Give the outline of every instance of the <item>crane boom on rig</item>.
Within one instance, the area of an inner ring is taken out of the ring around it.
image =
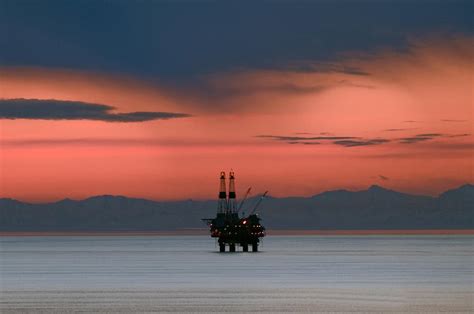
[[[268,192],[269,191],[265,191],[265,192],[260,198],[255,206],[251,212],[250,215],[253,215],[260,205],[263,200],[266,196]]]
[[[247,198],[251,191],[251,187],[249,187],[244,197],[240,203],[238,209],[237,208],[237,213],[239,213],[243,206]]]

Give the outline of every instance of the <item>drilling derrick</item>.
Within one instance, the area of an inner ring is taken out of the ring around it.
[[[239,216],[240,209],[242,209],[244,202],[250,192],[250,187],[247,191],[237,210],[235,186],[235,180],[234,171],[229,172],[229,194],[227,199],[226,188],[226,180],[225,172],[220,172],[220,185],[217,214],[215,218],[202,219],[209,224],[211,236],[218,239],[219,247],[220,252],[225,252],[227,245],[230,252],[236,252],[236,246],[242,247],[242,251],[249,252],[249,246],[251,246],[253,252],[257,252],[260,239],[265,236],[265,229],[261,224],[259,216],[255,213],[261,203],[267,194],[267,191],[260,197],[253,209],[250,210],[250,215],[246,216],[242,214],[242,217]]]
[[[228,209],[228,214],[232,215],[233,214],[236,212],[236,206],[235,202],[236,202],[235,182],[234,172],[232,170],[229,174],[229,190]]]
[[[227,213],[228,209],[227,199],[226,190],[226,183],[225,172],[221,172],[220,177],[220,185],[218,205],[218,214],[222,214]]]

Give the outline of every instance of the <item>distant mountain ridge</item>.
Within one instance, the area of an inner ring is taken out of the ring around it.
[[[328,191],[308,197],[267,198],[259,211],[265,225],[268,229],[322,230],[419,229],[474,229],[474,185],[468,184],[447,191],[436,197],[406,194],[374,185],[366,190],[358,191],[338,190]],[[65,199],[57,202],[41,204],[33,204],[5,198],[0,199],[0,231],[163,231],[205,227],[200,218],[215,216],[217,200],[199,201],[188,200],[182,201],[156,201],[120,196],[102,195],[80,200]],[[249,208],[255,203],[258,197],[249,198],[244,207]]]

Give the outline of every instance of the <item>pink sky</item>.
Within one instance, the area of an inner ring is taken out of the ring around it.
[[[123,123],[83,120],[0,120],[0,196],[32,201],[57,200],[63,198],[81,198],[101,194],[116,194],[154,199],[214,198],[217,194],[219,171],[232,169],[236,172],[237,192],[241,194],[251,185],[254,191],[269,190],[272,196],[310,195],[329,189],[362,189],[375,184],[401,191],[434,195],[447,189],[473,181],[473,40],[468,37],[455,37],[447,39],[414,40],[407,54],[385,50],[371,55],[349,54],[332,64],[313,64],[310,59],[304,63],[315,70],[308,71],[244,69],[225,73],[215,73],[201,78],[199,87],[173,87],[112,74],[41,68],[0,68],[0,99],[51,99],[103,104],[116,107],[118,112],[143,111],[184,112],[193,117],[132,123]],[[371,145],[350,146],[331,139],[303,139],[309,137],[354,137],[357,143],[373,141]],[[281,137],[303,137],[299,139],[285,139]]]

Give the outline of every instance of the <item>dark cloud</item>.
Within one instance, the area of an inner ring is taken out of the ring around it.
[[[438,133],[427,133],[425,134],[418,134],[414,136],[410,137],[402,138],[400,139],[400,143],[405,144],[412,144],[427,141],[432,140],[432,139],[445,136],[444,134]]]
[[[356,139],[359,137],[341,136],[324,136],[310,137],[292,136],[288,136],[266,135],[258,135],[254,137],[261,138],[267,138],[279,141],[303,141],[324,140],[345,140]]]
[[[256,95],[262,93],[293,95],[299,95],[320,93],[329,89],[332,86],[328,85],[303,86],[293,83],[278,83],[266,85],[257,83],[255,84],[235,84],[225,85],[215,84],[210,80],[203,79],[200,81],[180,82],[176,84],[166,84],[168,88],[166,92],[170,97],[183,98],[193,100],[199,99],[201,103],[205,103],[210,110],[222,110],[226,111],[228,107],[227,100],[235,97]],[[183,89],[187,91],[183,96]]]
[[[172,80],[189,78],[208,73],[224,72],[238,68],[273,68],[285,65],[294,60],[313,60],[328,61],[340,58],[341,54],[353,51],[376,51],[381,47],[393,47],[398,50],[406,49],[409,45],[407,38],[416,35],[420,36],[447,29],[455,33],[472,33],[471,1],[467,0],[451,1],[430,1],[428,6],[425,1],[344,1],[344,5],[329,1],[300,1],[296,4],[286,1],[275,1],[271,5],[264,1],[239,2],[229,1],[55,1],[2,1],[0,15],[0,58],[2,65],[26,65],[115,72]],[[340,70],[353,75],[367,75],[362,71],[351,67]],[[35,50],[25,49],[26,43]]]
[[[376,87],[372,85],[362,84],[353,83],[353,82],[346,80],[341,80],[337,82],[341,85],[353,87],[363,88],[368,89],[375,89]]]
[[[374,145],[378,145],[390,142],[390,140],[377,138],[378,139],[361,139],[360,137],[346,136],[317,136],[313,137],[291,136],[264,135],[258,135],[254,137],[261,138],[266,138],[278,141],[286,142],[290,144],[300,144],[307,145],[320,144],[320,142],[312,142],[315,141],[327,141],[333,144],[346,147],[367,146]]]
[[[313,86],[301,86],[296,84],[290,83],[283,84],[278,84],[271,86],[256,86],[251,88],[245,87],[242,89],[235,89],[236,93],[247,94],[262,92],[275,92],[289,94],[297,94],[318,93],[327,90],[328,86],[321,85]]]
[[[341,140],[332,142],[334,143],[334,144],[346,147],[352,147],[365,146],[378,145],[390,142],[390,140],[386,139],[371,139],[367,140]]]
[[[413,130],[416,128],[393,128],[389,129],[385,129],[384,131],[389,132],[395,132],[402,131]]]
[[[449,119],[443,119],[439,121],[446,122],[467,122],[467,120],[450,119]]]
[[[186,86],[188,93],[193,93],[196,97],[207,98],[210,96],[215,99],[223,99],[243,95],[249,95],[261,93],[271,93],[294,94],[308,94],[319,93],[327,90],[330,86],[323,85],[303,86],[293,83],[282,83],[267,85],[262,85],[258,84],[252,85],[245,84],[224,86],[220,85],[216,86],[205,81],[200,83],[192,82],[192,84]],[[183,85],[176,85],[174,93],[181,94]]]
[[[379,175],[379,178],[386,181],[387,180],[389,180],[389,178],[383,175]]]
[[[384,144],[395,141],[404,144],[413,144],[432,140],[436,138],[450,138],[470,136],[468,133],[462,134],[455,134],[451,135],[439,133],[425,133],[423,134],[418,134],[413,136],[395,139],[378,138],[372,139],[367,139],[359,137],[349,136],[291,136],[269,135],[257,135],[256,138],[266,138],[278,141],[286,142],[290,144],[300,144],[309,145],[313,143],[316,144],[322,144],[318,141],[326,141],[332,144],[347,147],[354,147],[378,145]],[[384,131],[397,131],[408,130],[410,129],[388,129]],[[311,134],[302,132],[294,134]]]
[[[357,76],[369,76],[372,74],[359,68],[345,64],[339,60],[339,62],[321,62],[313,61],[309,62],[306,60],[302,61],[295,61],[291,62],[287,65],[287,69],[295,71],[304,72],[320,72],[327,73],[331,72],[340,73]],[[339,83],[344,83],[348,81],[344,80]]]
[[[420,142],[427,141],[432,139],[434,138],[428,137],[418,137],[414,136],[416,137],[409,137],[400,139],[400,143],[407,144],[412,144]]]
[[[338,72],[352,75],[363,76],[368,76],[371,74],[358,68],[347,66],[343,66],[343,68],[342,69],[337,71]]]
[[[417,123],[421,121],[411,120],[406,120],[401,122],[408,123]]]
[[[437,133],[429,133],[425,134],[417,134],[416,137],[430,137],[430,138],[443,136],[443,134]]]
[[[290,141],[286,143],[291,144],[309,145],[318,145],[321,143],[319,142],[308,142],[294,141]]]
[[[448,137],[452,138],[459,137],[464,137],[472,135],[468,133],[463,133],[465,134],[457,134],[449,135]]]
[[[166,82],[160,81],[161,86],[164,87],[164,92],[168,97],[178,99],[184,103],[197,105],[207,112],[213,112],[227,113],[230,111],[244,111],[248,110],[253,111],[257,107],[251,102],[245,101],[236,106],[234,100],[243,97],[248,97],[257,96],[263,94],[271,94],[288,96],[292,96],[312,94],[318,94],[331,88],[332,84],[320,85],[300,85],[299,83],[275,82],[271,83],[261,82],[258,79],[252,82],[253,78],[248,78],[245,73],[237,71],[221,74],[202,76],[197,79],[191,79],[184,81],[180,81]],[[263,108],[276,108],[271,104],[264,104],[259,105],[260,110],[266,110]],[[239,73],[243,73],[243,77],[239,77]]]
[[[466,133],[460,134],[456,134],[448,135],[450,134],[432,133],[428,133],[424,134],[418,134],[412,137],[400,138],[400,143],[406,144],[410,144],[427,141],[437,138],[443,137],[446,138],[453,138],[470,136],[472,134]]]
[[[81,102],[77,101],[66,101],[50,99],[51,100],[27,99],[0,99],[0,119],[22,119],[55,120],[93,120],[109,122],[141,122],[155,120],[162,120],[187,117],[190,117],[190,114],[166,112],[140,112],[116,113],[110,112],[116,109],[107,105]]]

